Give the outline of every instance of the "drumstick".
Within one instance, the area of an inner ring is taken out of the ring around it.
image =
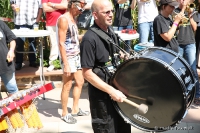
[[[153,97],[147,97],[147,99],[140,97],[129,94],[127,94],[129,97],[137,99],[146,101],[147,104],[153,105],[154,99]]]
[[[139,105],[134,102],[131,101],[125,98],[124,97],[123,101],[137,108],[139,112],[144,114],[147,113],[148,109],[148,106],[144,104],[141,104]]]

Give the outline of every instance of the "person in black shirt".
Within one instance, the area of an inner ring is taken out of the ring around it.
[[[119,31],[120,31],[124,29],[133,29],[133,20],[132,16],[131,9],[134,9],[133,2],[132,0],[112,0],[113,4],[115,8],[115,15],[113,25],[115,28],[116,26]],[[128,41],[124,41],[130,46],[131,45],[131,41],[130,40],[126,40]],[[126,51],[129,52],[129,48],[127,47],[125,47]]]
[[[123,102],[123,99],[127,97],[120,91],[109,85],[106,80],[106,75],[102,69],[95,73],[95,67],[100,66],[106,65],[104,64],[109,61],[109,50],[104,40],[102,39],[95,33],[90,28],[84,36],[80,45],[81,64],[83,72],[84,77],[88,82],[88,91],[90,104],[90,108],[92,119],[92,125],[94,133],[131,133],[131,126],[125,122],[115,109],[112,103],[112,99],[118,102]],[[112,3],[108,0],[102,0],[99,3],[99,0],[94,0],[92,6],[92,10],[95,22],[92,28],[97,28],[95,29],[101,30],[107,34],[112,38],[113,31],[112,33],[107,26],[112,26],[113,14],[113,10]],[[122,58],[124,56],[121,54]]]
[[[2,80],[9,94],[9,96],[17,92],[18,90],[17,83],[16,85],[15,72],[14,64],[13,60],[15,55],[14,56],[14,52],[16,45],[15,41],[16,37],[10,29],[4,22],[0,20],[0,77]],[[7,44],[9,44],[10,48],[9,49]]]
[[[190,8],[189,12],[188,10],[184,12],[184,13],[189,20],[184,23],[179,24],[179,30],[177,38],[179,45],[179,51],[180,55],[184,57],[184,58],[188,63],[191,67],[194,73],[194,75],[197,81],[196,86],[196,93],[194,103],[200,105],[200,95],[199,86],[200,88],[199,82],[199,78],[197,73],[196,64],[196,52],[195,37],[194,32],[196,31],[197,27],[198,20],[198,16],[197,14],[193,14],[193,12]],[[180,12],[189,4],[189,1],[183,0],[178,0],[179,4],[180,3],[178,8],[175,9],[175,12],[179,13]]]
[[[178,53],[178,45],[179,45],[175,37],[175,33],[177,29],[177,27],[181,19],[183,18],[184,14],[182,13],[177,14],[174,20],[174,22],[169,18],[170,14],[172,14],[173,11],[176,5],[177,7],[178,3],[178,2],[171,0],[161,0],[160,3],[160,14],[155,18],[153,23],[154,39],[154,45],[157,46],[165,47],[170,49]]]

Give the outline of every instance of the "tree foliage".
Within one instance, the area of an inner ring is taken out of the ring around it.
[[[10,0],[0,0],[0,17],[11,18],[13,18],[13,13],[12,9],[10,5]],[[14,23],[12,22],[6,22],[11,29],[13,29],[14,25]]]

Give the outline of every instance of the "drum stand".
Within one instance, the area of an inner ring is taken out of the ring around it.
[[[130,52],[129,51],[130,56],[133,55],[134,56],[138,54],[138,53],[134,51],[131,47],[132,46],[130,46],[123,40],[121,38],[118,34],[115,34],[118,39],[123,43],[124,43],[127,48],[128,48]],[[113,45],[118,48],[120,50],[127,55],[127,53],[124,49],[119,46],[115,44]],[[111,43],[112,43],[112,42],[111,41]]]

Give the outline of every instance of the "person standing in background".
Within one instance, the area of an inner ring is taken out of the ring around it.
[[[153,44],[154,40],[153,25],[153,21],[156,16],[158,15],[158,11],[157,7],[156,2],[155,0],[134,0],[133,3],[135,9],[137,3],[138,7],[138,27],[139,39],[139,43],[143,43],[152,42]]]
[[[91,6],[94,0],[85,0],[87,4],[86,5],[84,8],[84,9],[89,10],[91,10]],[[92,17],[90,24],[91,27],[94,23],[94,18]]]
[[[86,4],[84,8],[86,9],[90,9],[91,11],[91,7],[94,0],[86,0],[87,6]],[[94,17],[92,17],[90,24],[91,27],[94,23]]]
[[[180,22],[184,15],[185,14],[181,13],[177,14],[173,21],[171,20],[170,16],[175,8],[175,7],[179,5],[180,4],[176,1],[170,0],[160,0],[160,4],[159,8],[160,14],[155,18],[153,22],[154,38],[154,44],[155,46],[164,47],[173,50],[173,51],[178,53],[179,47],[179,45],[175,37],[176,36],[175,34],[178,27],[178,23]]]
[[[196,46],[196,56],[197,62],[197,67],[200,68],[200,65],[198,65],[200,63],[199,60],[200,57],[199,56],[200,51],[199,50],[200,36],[200,6],[198,6],[198,17],[199,23],[197,24],[197,28],[195,36]],[[200,0],[198,0],[199,5],[200,4]]]
[[[133,23],[131,9],[134,9],[134,6],[132,0],[112,0],[115,10],[115,14],[114,18],[113,27],[117,27],[118,31],[120,31],[124,29],[133,29]],[[125,41],[130,47],[131,45],[131,41],[129,40],[130,41]],[[128,49],[125,45],[125,49],[128,53],[129,51],[129,47]]]
[[[80,116],[89,115],[89,112],[80,110],[78,106],[78,105],[82,89],[84,83],[84,79],[82,73],[80,61],[80,47],[79,42],[82,38],[83,37],[78,35],[78,29],[76,23],[75,17],[76,17],[81,13],[78,8],[84,8],[85,4],[86,6],[85,0],[69,0],[68,3],[68,10],[62,15],[58,18],[56,26],[56,33],[59,49],[59,53],[61,64],[63,71],[63,85],[61,95],[62,112],[61,119],[67,123],[71,124],[75,124],[77,121],[74,117]],[[68,111],[67,107],[69,94],[72,87],[72,84],[73,80],[75,81],[73,89],[73,105],[71,113],[68,113]]]
[[[41,0],[10,0],[11,6],[14,12],[14,19],[15,29],[26,28],[33,29],[33,25],[35,24],[39,25],[38,24],[42,15],[42,9]],[[16,52],[16,63],[15,68],[16,70],[20,70],[22,68],[23,58],[23,53],[20,53]],[[16,50],[20,52],[23,52],[24,50],[24,38],[17,38],[16,41]],[[29,66],[34,67],[38,67],[38,64],[34,61],[36,61],[36,57],[35,53],[30,53],[28,54],[29,58]],[[35,38],[28,38],[29,44],[29,51],[34,51],[35,45]]]
[[[0,65],[0,78],[1,78],[0,82],[2,80],[6,88],[9,95],[10,96],[18,91],[18,88],[16,83],[15,74],[14,62],[13,61],[15,54],[14,56],[14,51],[16,46],[16,42],[15,41],[16,37],[10,29],[4,22],[0,20]],[[10,47],[8,49],[8,43]]]
[[[49,68],[48,66],[47,71],[52,71],[54,68],[53,61],[57,59],[58,57],[58,45],[56,39],[56,24],[57,20],[60,15],[64,14],[67,8],[67,0],[42,0],[43,11],[45,12],[46,16],[46,29],[51,32],[50,37],[50,47],[49,64]]]
[[[200,93],[199,88],[200,86],[199,81],[199,77],[197,72],[196,63],[196,52],[195,37],[194,32],[195,32],[197,28],[198,18],[197,14],[193,14],[193,12],[190,8],[189,11],[184,10],[185,17],[187,17],[189,21],[182,23],[179,24],[179,28],[177,38],[179,45],[179,53],[188,63],[193,71],[195,79],[196,78],[197,81],[196,84],[196,92],[194,102],[194,104],[199,105],[200,105]],[[188,0],[178,0],[180,6],[173,11],[178,12],[176,13],[182,12],[182,8],[183,9],[191,2]]]

